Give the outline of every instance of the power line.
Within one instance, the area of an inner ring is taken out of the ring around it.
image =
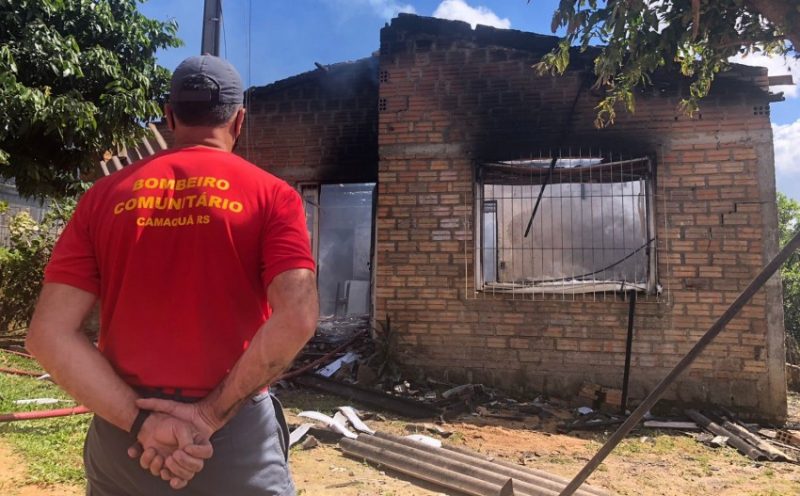
[[[247,27],[246,43],[247,59],[247,88],[245,103],[246,116],[245,125],[246,153],[246,159],[251,161],[251,145],[250,124],[252,117],[249,115],[251,106],[250,102],[252,94],[251,87],[251,62],[252,58],[251,53],[252,21],[252,0],[248,0]]]
[[[223,0],[220,0],[220,24],[222,28],[222,32],[224,55],[225,60],[228,58],[227,51],[227,38],[225,28],[224,15],[224,11]]]

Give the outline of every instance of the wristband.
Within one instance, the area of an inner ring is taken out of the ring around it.
[[[144,423],[149,416],[152,412],[150,410],[146,410],[140,409],[130,429],[130,433],[134,438],[138,438],[138,435]]]

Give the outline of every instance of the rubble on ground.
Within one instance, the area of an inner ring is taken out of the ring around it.
[[[615,430],[627,418],[622,406],[622,393],[619,389],[586,382],[571,401],[544,396],[520,400],[481,384],[454,384],[431,378],[420,381],[413,381],[389,370],[376,362],[375,358],[382,358],[382,343],[376,343],[370,335],[369,319],[363,316],[322,320],[318,332],[298,359],[297,368],[306,367],[347,343],[346,347],[315,368],[315,373],[295,380],[298,384],[319,389],[378,410],[408,417],[432,420],[409,423],[407,429],[410,435],[429,436],[445,439],[450,433],[444,425],[449,422],[501,423],[515,427],[553,433],[608,432]],[[800,458],[800,433],[787,426],[763,428],[759,425],[743,423],[729,412],[674,412],[665,418],[648,415],[640,428],[674,432],[692,437],[710,446],[730,445],[755,460],[797,462]],[[338,421],[331,419],[326,425],[337,430],[342,437],[341,426],[353,422],[354,414],[351,410],[349,419],[340,411]]]

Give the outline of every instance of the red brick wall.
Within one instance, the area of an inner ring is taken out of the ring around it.
[[[354,62],[338,64],[283,80],[267,86],[251,89],[245,124],[236,152],[252,162],[292,184],[305,181],[320,182],[374,182],[377,178],[377,59],[369,58]],[[171,145],[171,135],[162,123],[159,128]]]
[[[665,290],[660,297],[646,297],[637,304],[632,375],[632,398],[642,398],[692,346],[776,250],[776,225],[771,134],[766,94],[755,84],[723,80],[694,119],[677,111],[679,87],[668,87],[638,96],[636,114],[621,113],[615,126],[599,131],[592,126],[599,97],[590,90],[580,92],[571,122],[568,117],[581,81],[577,71],[560,78],[540,77],[530,68],[543,51],[544,38],[480,27],[475,32],[463,23],[402,16],[382,31],[380,64],[379,171],[376,320],[388,319],[399,336],[398,357],[410,368],[460,381],[474,381],[567,396],[574,394],[584,380],[618,388],[622,382],[628,304],[618,296],[530,299],[482,294],[474,289],[474,164],[483,160],[515,159],[541,147],[551,146],[567,125],[570,145],[588,144],[655,156],[657,167],[655,206],[657,232],[658,280]],[[667,395],[681,401],[718,403],[766,417],[785,416],[785,384],[779,284],[774,278],[737,317]],[[763,84],[763,70],[747,77]]]

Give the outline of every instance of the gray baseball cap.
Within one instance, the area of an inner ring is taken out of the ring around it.
[[[243,88],[240,76],[232,64],[221,58],[207,54],[187,58],[176,68],[172,76],[169,100],[171,103],[184,102],[202,102],[228,104],[243,104]],[[197,76],[205,77],[216,85],[217,90],[197,90],[184,87],[184,81]]]

